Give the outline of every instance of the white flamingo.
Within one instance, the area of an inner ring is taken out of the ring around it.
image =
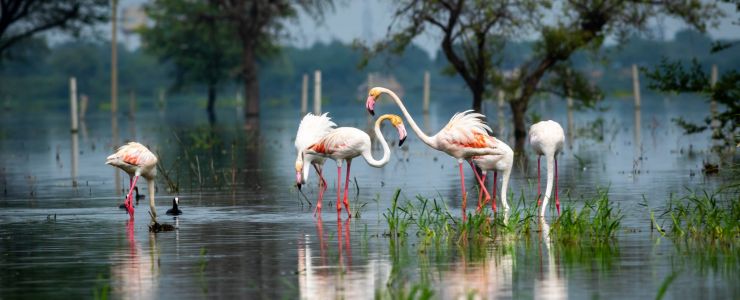
[[[557,168],[557,154],[562,150],[565,137],[562,127],[555,121],[550,120],[539,122],[531,126],[529,132],[529,140],[533,149],[538,156],[538,206],[541,193],[540,182],[540,159],[542,155],[546,156],[547,168],[547,183],[543,203],[542,201],[538,216],[544,216],[548,202],[551,197],[551,192],[554,184],[555,188],[556,207],[559,215],[560,211],[560,206],[558,193]]]
[[[454,158],[458,161],[461,180],[461,186],[463,198],[462,208],[463,220],[466,218],[466,193],[464,181],[464,174],[462,168],[462,162],[468,160],[475,173],[475,169],[470,161],[473,156],[492,155],[498,154],[495,143],[488,139],[491,128],[482,121],[483,115],[478,113],[474,113],[470,110],[455,114],[444,128],[433,136],[427,136],[418,126],[406,109],[399,97],[389,89],[381,87],[375,87],[370,89],[366,103],[366,107],[369,113],[374,115],[374,108],[377,98],[384,93],[390,95],[391,97],[399,107],[413,130],[422,141],[429,146],[435,149],[446,153]],[[486,197],[486,201],[490,200],[490,196],[484,185],[482,189]]]
[[[136,142],[130,142],[125,145],[119,147],[115,153],[107,157],[106,164],[120,168],[131,176],[133,174],[130,190],[127,195],[125,205],[128,212],[133,218],[134,209],[132,203],[132,193],[139,177],[142,176],[147,179],[148,188],[150,195],[150,207],[152,215],[156,221],[156,214],[154,194],[154,180],[157,174],[156,166],[158,161],[157,157],[145,146]]]
[[[371,140],[369,135],[363,131],[352,127],[341,127],[335,129],[304,150],[304,155],[313,155],[327,157],[336,161],[337,165],[338,178],[337,189],[337,208],[338,218],[341,211],[341,195],[340,191],[341,181],[341,169],[343,161],[347,161],[347,168],[343,202],[349,216],[351,219],[347,193],[349,181],[351,163],[352,159],[358,156],[362,156],[370,166],[380,168],[389,162],[390,158],[390,149],[380,130],[381,121],[388,120],[397,128],[399,135],[399,146],[403,143],[407,134],[402,120],[399,116],[387,114],[380,117],[375,123],[375,134],[380,140],[383,150],[383,155],[381,159],[377,160],[372,157],[371,148]],[[321,215],[321,202],[317,202],[317,213]],[[304,167],[302,161],[297,165]]]
[[[478,179],[485,185],[487,171],[493,171],[493,182],[491,194],[492,194],[492,208],[495,213],[496,211],[496,198],[497,172],[499,171],[503,172],[502,186],[501,191],[501,200],[504,207],[504,213],[508,215],[509,207],[507,200],[507,193],[508,185],[513,165],[514,153],[512,149],[504,142],[493,137],[489,137],[496,145],[496,149],[501,154],[493,155],[477,156],[472,159],[473,163],[481,169],[482,173],[482,179]],[[481,206],[482,188],[479,194],[479,207]]]
[[[297,155],[295,166],[296,170],[296,184],[299,189],[307,182],[310,168],[303,168],[303,163],[313,165],[319,177],[319,191],[317,203],[321,203],[324,193],[327,188],[327,185],[322,173],[322,168],[325,162],[325,157],[311,154],[306,154],[302,159],[301,153],[309,147],[317,142],[327,134],[334,130],[337,125],[325,113],[319,116],[309,113],[302,119],[298,129],[295,140],[295,144]]]

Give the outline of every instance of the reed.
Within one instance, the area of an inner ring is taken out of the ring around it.
[[[621,209],[613,207],[612,202],[609,201],[608,190],[604,189],[597,189],[597,196],[591,199],[587,199],[580,211],[569,205],[566,206],[561,214],[552,225],[551,229],[551,233],[557,241],[575,243],[584,241],[597,242],[607,242],[615,238],[620,226],[623,216]]]

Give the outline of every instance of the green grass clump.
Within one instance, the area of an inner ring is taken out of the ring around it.
[[[718,243],[736,243],[740,233],[740,183],[710,192],[705,191],[700,194],[689,190],[689,194],[677,199],[671,197],[668,206],[662,215],[663,219],[669,221],[670,225],[662,227],[671,229],[666,233],[675,238],[683,237],[701,242]],[[656,227],[660,228],[656,221],[654,221]]]
[[[619,228],[623,216],[620,209],[615,209],[609,199],[608,194],[608,190],[598,188],[596,197],[585,201],[583,208],[579,211],[570,206],[566,206],[561,214],[552,225],[551,229],[551,233],[557,241],[574,243],[583,242],[607,242],[615,238]]]

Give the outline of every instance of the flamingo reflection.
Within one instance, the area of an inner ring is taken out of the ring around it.
[[[382,259],[369,259],[365,265],[351,267],[352,263],[350,225],[351,219],[337,221],[337,260],[332,259],[332,254],[328,252],[323,230],[323,224],[320,216],[316,221],[316,229],[320,252],[320,259],[313,257],[311,248],[313,244],[310,235],[306,235],[298,244],[298,257],[299,287],[301,299],[367,298],[372,298],[376,290],[382,289],[390,274],[390,262]]]
[[[540,217],[538,221],[539,229],[539,237],[542,243],[539,243],[540,255],[540,271],[535,282],[534,290],[535,298],[542,299],[563,299],[567,298],[567,287],[565,278],[561,273],[559,269],[559,263],[553,252],[551,245],[550,232],[550,228],[544,217]],[[542,263],[545,256],[547,259],[547,263]],[[544,245],[544,250],[546,253],[542,254],[543,250],[542,245]]]
[[[111,270],[111,282],[113,287],[112,292],[115,298],[130,299],[152,299],[156,297],[158,286],[159,264],[159,251],[156,242],[156,236],[152,233],[149,234],[149,258],[142,257],[142,254],[146,255],[147,251],[142,250],[137,244],[134,233],[134,220],[132,216],[126,223],[126,229],[128,248],[126,251],[120,251],[113,254]]]

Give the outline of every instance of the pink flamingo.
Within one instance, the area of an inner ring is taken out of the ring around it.
[[[106,164],[119,168],[133,177],[130,189],[127,195],[125,203],[125,207],[128,213],[133,217],[134,209],[132,203],[132,193],[139,177],[142,176],[147,179],[149,194],[150,192],[150,208],[153,216],[156,220],[156,214],[154,194],[154,182],[157,172],[156,167],[158,160],[156,156],[147,148],[142,144],[135,142],[131,142],[118,148],[115,153],[107,157]]]
[[[539,122],[531,126],[529,132],[529,137],[530,143],[533,149],[538,156],[538,206],[541,193],[540,182],[540,159],[542,155],[546,155],[547,167],[547,180],[546,191],[544,197],[538,216],[543,217],[549,200],[550,200],[554,176],[554,181],[557,213],[560,214],[560,207],[557,183],[557,154],[562,150],[564,142],[564,131],[558,123],[551,120]]]
[[[303,160],[306,154],[321,156],[330,158],[336,161],[337,165],[338,178],[337,189],[337,208],[338,218],[341,211],[341,168],[343,161],[347,161],[347,168],[343,202],[349,218],[351,218],[351,213],[349,207],[347,191],[350,177],[350,169],[352,159],[361,155],[367,162],[372,167],[380,168],[389,162],[390,158],[390,149],[380,130],[381,121],[388,120],[397,128],[399,135],[399,146],[403,143],[407,134],[402,120],[399,116],[387,114],[382,116],[376,120],[374,129],[376,137],[380,139],[381,144],[383,148],[383,155],[381,159],[377,160],[372,157],[371,148],[371,140],[369,135],[361,130],[350,127],[343,127],[337,128],[323,137],[304,151]],[[318,202],[316,212],[321,215],[321,202]]]
[[[307,154],[301,159],[301,153],[310,146],[316,143],[323,137],[335,129],[336,125],[325,113],[319,116],[309,113],[302,119],[298,129],[295,140],[295,144],[297,155],[295,166],[296,172],[296,184],[299,189],[307,182],[310,168],[303,168],[304,162],[313,165],[319,177],[319,191],[317,203],[321,203],[323,198],[324,193],[327,188],[327,185],[322,173],[322,168],[326,158],[322,156]]]
[[[512,149],[505,143],[493,137],[488,137],[496,144],[496,148],[499,154],[494,155],[476,156],[472,158],[473,163],[481,169],[482,173],[482,179],[478,179],[485,185],[486,176],[488,171],[493,171],[492,200],[492,208],[495,213],[496,211],[496,198],[497,172],[499,171],[503,172],[501,195],[501,200],[504,207],[504,213],[508,215],[509,207],[507,200],[507,189],[513,165],[514,153]],[[481,206],[482,189],[479,193],[479,210]]]
[[[458,161],[461,180],[461,185],[463,198],[462,205],[463,220],[466,220],[466,194],[463,169],[462,164],[465,160],[469,161],[474,170],[474,168],[470,160],[473,156],[494,155],[498,154],[495,143],[488,139],[491,128],[482,121],[483,115],[478,113],[474,113],[470,110],[455,114],[444,128],[433,136],[427,136],[418,126],[408,112],[399,97],[389,89],[381,87],[375,87],[370,90],[366,103],[366,108],[371,115],[374,115],[374,108],[377,98],[384,93],[390,95],[391,97],[399,107],[413,130],[422,141],[429,146],[435,149],[446,153],[454,158]],[[482,189],[486,197],[486,201],[490,200],[490,195],[483,184]]]

